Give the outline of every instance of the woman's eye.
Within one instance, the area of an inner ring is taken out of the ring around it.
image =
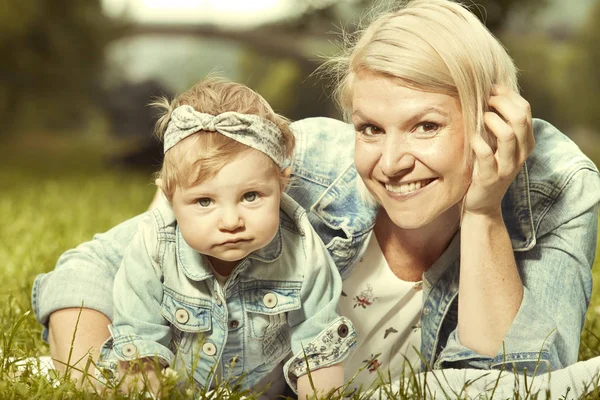
[[[197,204],[202,207],[208,207],[212,204],[212,200],[209,198],[200,198],[196,200],[196,202]]]
[[[244,201],[248,202],[252,202],[255,201],[258,197],[258,193],[256,192],[248,192],[243,195],[243,197]]]
[[[430,135],[437,133],[441,128],[437,123],[429,122],[424,122],[420,124],[417,127],[416,131],[423,134]]]
[[[358,128],[357,131],[361,134],[365,136],[374,136],[378,135],[382,133],[382,130],[377,127],[373,125],[363,125]]]

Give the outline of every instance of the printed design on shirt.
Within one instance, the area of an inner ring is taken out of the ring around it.
[[[386,339],[390,334],[394,333],[398,333],[398,329],[397,331],[394,327],[390,327],[386,329],[384,333],[384,339]]]
[[[421,321],[420,321],[415,325],[411,326],[411,328],[413,331],[414,334],[417,330],[421,329]]]
[[[371,354],[371,358],[367,360],[363,360],[367,369],[370,373],[376,372],[377,370],[381,365],[377,358],[380,354],[375,355]]]
[[[371,306],[374,302],[378,300],[378,298],[374,296],[373,289],[371,285],[367,283],[366,285],[366,289],[362,291],[356,296],[354,297],[355,303],[353,307],[354,308],[361,306],[364,310],[369,306]]]

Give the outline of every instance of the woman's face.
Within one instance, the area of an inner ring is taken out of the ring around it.
[[[356,78],[353,89],[352,106],[352,119],[356,132],[355,164],[358,172],[369,190],[384,209],[394,224],[402,229],[417,229],[432,223],[458,223],[459,205],[471,181],[471,171],[465,159],[465,136],[459,99],[444,94],[420,91],[401,86],[391,79],[379,74],[361,73]]]

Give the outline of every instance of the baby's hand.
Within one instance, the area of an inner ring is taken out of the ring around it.
[[[118,364],[118,375],[119,379],[115,382],[115,388],[118,392],[125,393],[139,393],[146,392],[146,398],[158,398],[161,385],[159,377],[160,371],[160,366],[151,360],[147,359],[141,359],[130,362],[124,362],[120,361]]]

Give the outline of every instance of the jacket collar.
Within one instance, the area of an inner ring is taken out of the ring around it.
[[[319,198],[311,208],[311,211],[318,216],[330,227],[337,230],[341,229],[350,237],[355,237],[369,232],[373,229],[378,208],[367,205],[358,194],[356,185],[357,179],[360,179],[353,163],[352,163],[341,173]]]
[[[196,281],[200,281],[208,278],[213,275],[211,267],[206,256],[199,253],[188,245],[181,233],[178,225],[176,231],[176,242],[177,262],[179,267],[188,278]],[[282,239],[281,228],[279,228],[274,238],[264,247],[249,254],[247,258],[255,259],[262,262],[272,262],[279,258],[282,252]]]
[[[353,164],[350,164],[325,191],[315,203],[310,210],[324,221],[331,229],[342,230],[350,237],[355,237],[371,231],[375,223],[377,208],[371,207],[365,204],[357,193],[356,180],[360,178]],[[534,226],[531,207],[528,170],[526,163],[514,179],[502,201],[502,214],[514,251],[523,251],[530,250],[536,243]]]

